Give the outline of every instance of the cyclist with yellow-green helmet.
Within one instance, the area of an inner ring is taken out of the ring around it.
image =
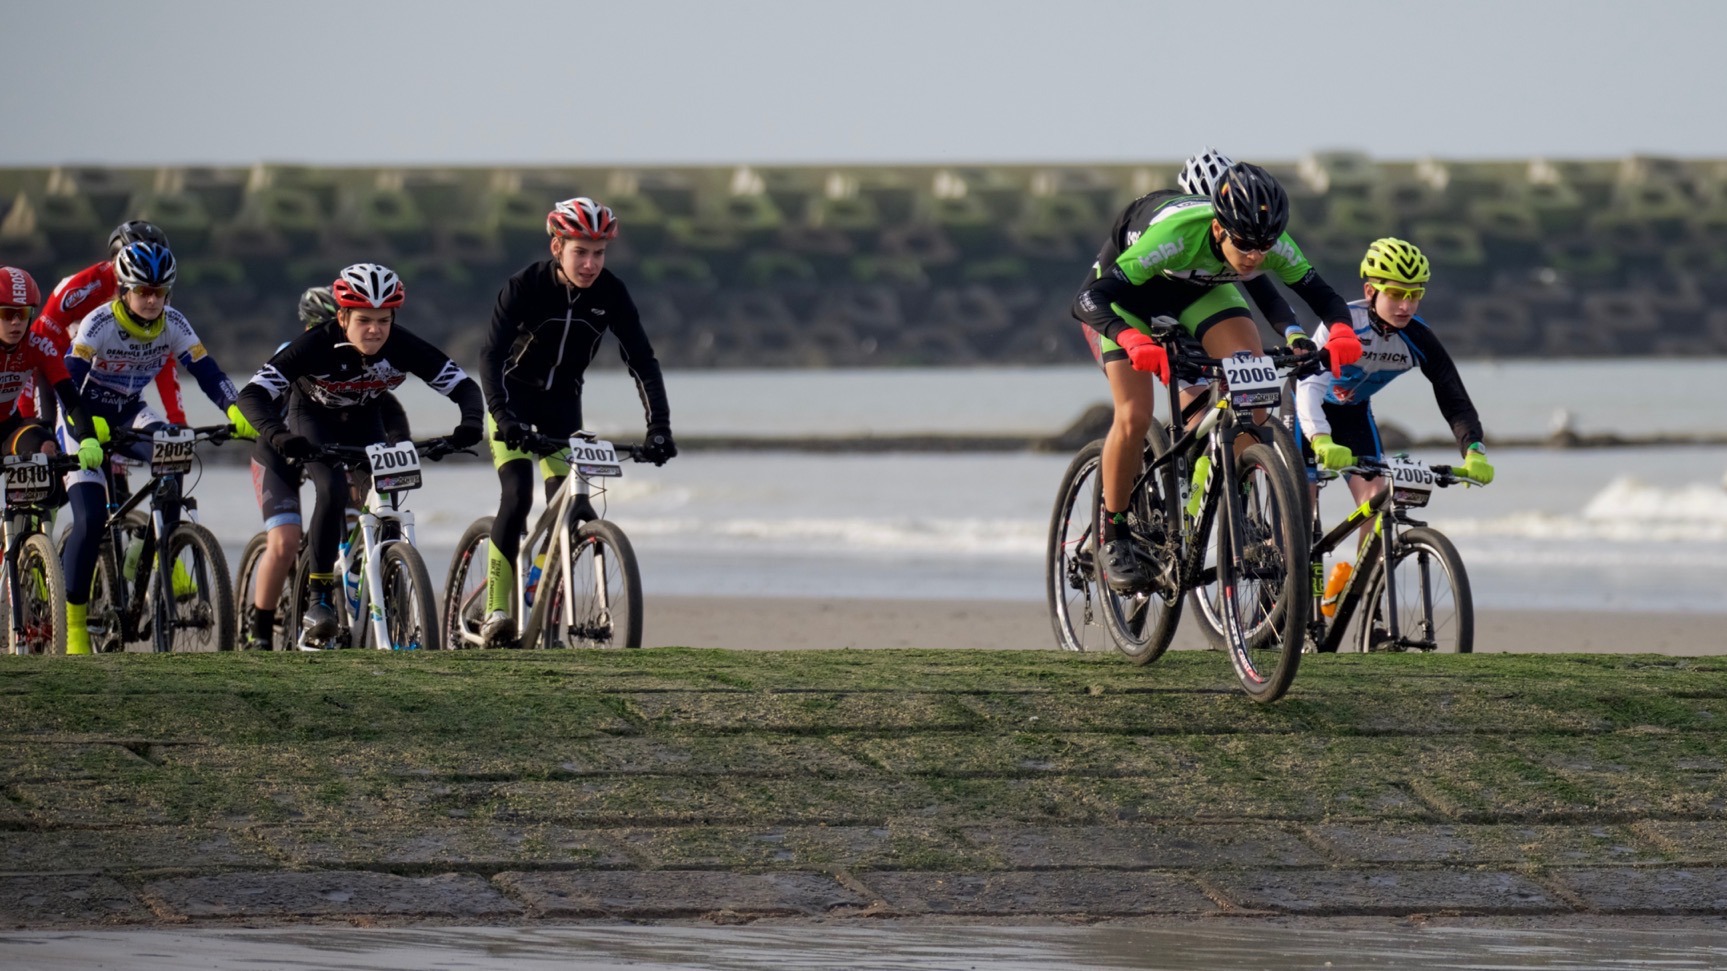
[[[1354,335],[1362,349],[1359,359],[1336,372],[1322,372],[1302,380],[1297,388],[1298,439],[1322,468],[1341,469],[1355,464],[1357,456],[1382,457],[1382,445],[1370,403],[1373,395],[1404,373],[1417,368],[1431,381],[1438,407],[1451,428],[1465,462],[1453,467],[1456,474],[1482,485],[1492,482],[1494,471],[1486,456],[1480,419],[1454,363],[1436,332],[1417,313],[1431,275],[1430,261],[1414,244],[1387,236],[1371,243],[1360,265],[1364,297],[1349,304]],[[1364,502],[1380,487],[1379,481],[1347,477],[1355,502]],[[1331,337],[1322,331],[1316,338],[1322,348]]]

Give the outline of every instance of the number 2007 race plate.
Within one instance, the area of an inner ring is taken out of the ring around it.
[[[412,443],[393,444],[375,444],[367,446],[366,450],[372,470],[374,489],[380,493],[405,491],[419,488],[423,484],[420,459],[417,451]]]
[[[622,475],[622,469],[613,444],[608,441],[597,439],[590,441],[579,438],[571,438],[569,463],[581,475],[592,477],[617,477]]]

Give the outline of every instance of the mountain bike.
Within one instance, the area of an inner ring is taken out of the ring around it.
[[[310,578],[313,568],[308,550],[303,550],[291,572],[286,614],[282,617],[282,649],[318,650],[350,646],[383,650],[438,650],[444,647],[434,592],[426,565],[415,546],[414,516],[403,504],[407,493],[423,485],[421,457],[436,460],[455,451],[444,437],[417,441],[360,446],[320,445],[311,460],[347,468],[364,463],[372,474],[372,487],[354,525],[341,544],[335,570],[339,593],[332,602],[338,616],[338,630],[327,642],[311,643],[301,625],[311,601]]]
[[[1470,583],[1460,555],[1448,537],[1409,515],[1409,510],[1426,506],[1435,487],[1474,483],[1454,474],[1451,465],[1428,465],[1398,454],[1385,461],[1363,458],[1347,471],[1371,478],[1388,477],[1390,483],[1325,534],[1315,518],[1310,570],[1313,610],[1308,626],[1308,641],[1314,651],[1337,652],[1356,610],[1363,610],[1355,645],[1361,652],[1473,652],[1473,607]],[[1334,617],[1323,615],[1324,560],[1356,530],[1371,525],[1359,544],[1355,568],[1336,598]],[[1337,476],[1322,472],[1321,484]]]
[[[1197,418],[1191,429],[1184,420],[1174,442],[1157,422],[1148,431],[1142,471],[1132,487],[1127,527],[1131,545],[1154,577],[1149,588],[1120,595],[1101,582],[1095,586],[1105,626],[1122,654],[1143,665],[1162,655],[1173,637],[1186,595],[1207,587],[1233,668],[1245,692],[1257,702],[1275,701],[1286,691],[1298,667],[1308,608],[1303,553],[1308,547],[1308,528],[1296,474],[1274,444],[1275,424],[1255,425],[1251,411],[1278,403],[1284,370],[1323,366],[1323,356],[1300,356],[1284,347],[1219,359],[1183,352],[1167,326],[1152,332],[1169,349],[1177,377],[1189,374],[1211,381],[1211,390],[1183,412],[1174,380],[1167,389],[1171,413]],[[1261,623],[1270,624],[1274,636],[1249,637]],[[1254,441],[1237,456],[1234,442],[1245,434]],[[1101,510],[1101,483],[1098,479],[1090,509]]]
[[[232,651],[236,627],[225,555],[213,534],[196,521],[197,506],[183,480],[195,462],[198,442],[224,442],[232,436],[232,425],[220,424],[193,428],[169,426],[143,431],[116,427],[104,448],[110,459],[102,465],[109,501],[88,605],[88,626],[93,651],[120,652],[129,643],[149,640],[154,651]],[[151,479],[134,493],[111,457],[132,445],[148,449]],[[148,499],[148,515],[133,514]]]
[[[515,566],[516,644],[524,647],[641,647],[643,618],[641,575],[633,549],[621,528],[593,508],[591,498],[605,496],[603,480],[622,476],[621,456],[644,461],[640,445],[614,445],[591,432],[577,431],[568,441],[532,434],[522,449],[538,456],[568,452],[570,471],[519,548]],[[494,517],[486,516],[471,524],[458,544],[445,587],[445,619],[452,647],[483,647],[480,629],[486,617],[487,558]]]
[[[0,535],[4,544],[4,582],[0,584],[0,625],[4,625],[5,643],[12,654],[62,654],[66,653],[65,580],[60,558],[46,532],[56,509],[50,498],[54,493],[58,475],[80,467],[76,456],[35,454],[6,456],[0,466]]]

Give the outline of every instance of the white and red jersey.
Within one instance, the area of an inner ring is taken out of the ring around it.
[[[61,358],[69,353],[73,335],[79,324],[90,312],[110,302],[116,297],[118,289],[112,262],[104,260],[60,281],[49,296],[31,326],[30,338],[43,337],[54,354]],[[180,386],[175,373],[174,361],[170,359],[154,379],[169,422],[186,424]],[[17,397],[17,412],[27,416],[36,416],[35,397],[38,391],[36,384],[27,381]]]
[[[211,401],[224,411],[236,401],[238,392],[202,344],[186,318],[174,306],[165,307],[159,324],[149,336],[140,335],[140,325],[132,320],[122,301],[116,300],[93,310],[80,324],[72,340],[72,351],[63,361],[89,413],[112,420],[131,416],[143,405],[140,396],[157,374],[176,359],[195,377]]]

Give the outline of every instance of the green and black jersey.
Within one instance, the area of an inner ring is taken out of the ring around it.
[[[1268,275],[1274,275],[1291,288],[1326,323],[1349,321],[1347,304],[1316,272],[1286,231],[1255,271],[1244,274],[1229,266],[1210,230],[1214,215],[1210,202],[1202,196],[1153,193],[1131,204],[1118,220],[1073,308],[1074,316],[1111,341],[1125,326],[1145,327],[1144,322],[1156,316],[1174,317],[1195,337],[1219,319],[1246,314],[1246,302],[1230,283],[1246,285],[1270,318],[1274,313],[1260,297],[1265,291],[1277,295]],[[1271,323],[1288,331],[1296,324],[1287,304],[1277,297],[1282,311]]]

